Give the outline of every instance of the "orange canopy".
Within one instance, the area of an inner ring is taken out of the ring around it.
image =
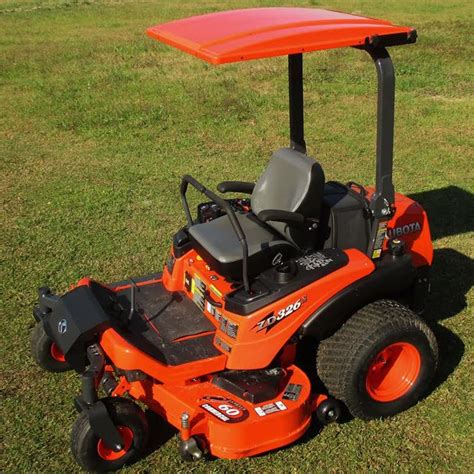
[[[150,27],[146,32],[149,36],[200,58],[212,64],[228,63],[268,57],[301,53],[311,51],[369,44],[381,40],[384,45],[404,44],[415,40],[415,32],[412,28],[394,25],[388,21],[321,9],[301,8],[255,8],[220,12],[191,17]]]

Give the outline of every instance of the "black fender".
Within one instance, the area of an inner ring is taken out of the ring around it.
[[[371,302],[384,298],[395,299],[401,299],[414,309],[422,307],[421,302],[425,299],[428,288],[428,265],[418,269],[413,266],[410,254],[394,257],[389,254],[376,263],[376,268],[371,274],[353,283],[339,292],[328,300],[321,306],[306,320],[298,331],[300,337],[309,336],[319,340],[326,339],[336,332],[355,312]]]

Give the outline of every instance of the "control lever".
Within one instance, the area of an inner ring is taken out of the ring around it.
[[[215,301],[210,294],[209,290],[206,290],[204,293],[204,299],[214,306],[220,308],[223,306],[221,302]]]
[[[130,289],[130,303],[131,305],[129,314],[127,318],[127,321],[129,324],[136,311],[136,307],[135,300],[136,290],[140,291],[135,281],[131,278],[130,279],[131,284]]]

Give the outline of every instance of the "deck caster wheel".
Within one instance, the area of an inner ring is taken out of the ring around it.
[[[341,415],[342,411],[342,407],[340,402],[332,398],[328,398],[319,404],[316,410],[316,414],[318,421],[324,425],[338,421]]]
[[[127,464],[131,464],[139,459],[146,447],[148,436],[148,424],[144,413],[136,404],[129,400],[122,398],[108,398],[103,400],[108,412],[122,439],[122,449],[117,451],[108,446],[103,440],[96,436],[91,426],[87,410],[82,411],[74,424],[71,437],[71,447],[74,458],[86,471],[101,472],[114,471]]]
[[[60,348],[54,343],[44,330],[42,323],[37,323],[33,329],[31,335],[31,354],[38,365],[45,370],[50,372],[57,373],[71,370],[71,368]]]
[[[185,441],[180,441],[179,451],[181,456],[184,461],[190,462],[194,462],[198,461],[202,459],[204,454],[196,438],[191,437]]]

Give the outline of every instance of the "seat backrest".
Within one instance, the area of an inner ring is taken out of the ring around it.
[[[273,154],[263,174],[257,182],[251,197],[252,210],[256,215],[263,210],[274,209],[301,213],[307,218],[319,219],[322,209],[322,202],[324,187],[324,174],[320,165],[313,159],[304,154],[289,148],[282,148]],[[293,227],[281,222],[270,221],[268,224],[289,240],[300,247],[311,246],[311,242],[315,240],[314,231]]]

